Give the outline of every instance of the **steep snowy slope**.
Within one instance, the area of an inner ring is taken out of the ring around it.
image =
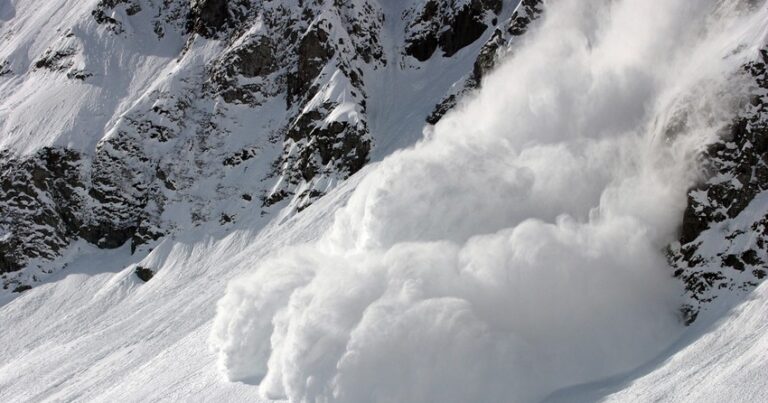
[[[131,250],[146,254],[160,239],[197,226],[206,231],[224,231],[255,209],[267,217],[285,207],[298,212],[366,164],[418,140],[427,117],[454,85],[461,86],[471,73],[482,46],[498,30],[524,32],[528,24],[517,23],[517,1],[481,0],[442,2],[360,0],[341,2],[277,0],[232,2],[209,0],[199,2],[142,0],[48,2],[29,0],[14,0],[3,4],[0,88],[0,209],[0,264],[4,290],[24,289],[62,267],[73,243],[81,239],[105,249],[131,243]],[[507,49],[496,45],[493,51],[485,51],[482,65],[491,66],[496,50]]]
[[[692,338],[692,343],[665,361],[651,373],[631,382],[624,390],[608,396],[606,400],[619,402],[635,400],[715,402],[732,401],[755,402],[768,400],[768,392],[764,387],[768,374],[768,331],[766,327],[768,316],[768,287],[761,285],[748,300],[708,328],[697,329],[704,333],[700,338]]]
[[[747,300],[731,311],[722,316],[723,312],[717,312],[696,324],[669,350],[675,353],[668,352],[635,371],[628,374],[594,384],[583,385],[559,391],[545,401],[550,403],[559,402],[592,402],[596,401],[617,402],[640,401],[691,402],[759,402],[768,400],[768,393],[764,387],[768,371],[768,285],[763,284],[754,291]]]
[[[441,120],[427,140],[383,160],[359,185],[319,242],[285,249],[259,263],[253,274],[232,283],[219,305],[212,339],[228,379],[258,385],[264,397],[300,401],[538,401],[561,388],[622,374],[668,351],[684,331],[678,311],[683,300],[661,251],[677,238],[688,189],[699,177],[698,156],[731,130],[736,117],[753,109],[752,91],[761,91],[744,67],[759,56],[766,39],[766,10],[734,2],[648,4],[642,1],[600,2],[565,1],[551,5],[532,39],[489,76],[471,102]]]
[[[766,82],[768,11],[765,2],[730,0],[395,1],[207,0],[195,1],[115,0],[52,2],[13,0],[0,5],[0,91],[0,270],[6,290],[0,291],[0,401],[486,401],[707,400],[764,398],[766,287],[759,284],[768,246],[761,238],[768,209]]]
[[[159,401],[259,401],[258,390],[249,385],[226,382],[219,371],[215,356],[208,348],[208,339],[217,301],[224,293],[228,281],[253,269],[253,264],[269,252],[282,245],[313,240],[332,217],[332,212],[344,201],[349,190],[343,189],[281,224],[274,223],[259,232],[239,228],[226,237],[190,235],[173,242],[165,241],[139,264],[156,270],[155,276],[145,284],[133,273],[138,262],[127,247],[106,252],[82,243],[78,245],[80,257],[50,279],[49,283],[36,287],[4,306],[0,312],[3,344],[0,348],[0,401]],[[259,222],[247,222],[244,227],[259,227]]]

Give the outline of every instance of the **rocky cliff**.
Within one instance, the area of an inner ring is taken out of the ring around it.
[[[702,167],[704,178],[701,183],[689,191],[688,202],[682,221],[680,241],[670,247],[669,257],[674,270],[674,275],[683,281],[688,302],[682,309],[688,323],[694,321],[701,310],[723,295],[745,294],[755,288],[768,274],[768,212],[765,205],[768,187],[768,80],[766,70],[768,51],[762,50],[751,63],[744,66],[744,76],[749,84],[745,88],[745,104],[730,126],[717,141],[710,145],[702,157]]]
[[[0,160],[0,266],[5,290],[23,288],[66,265],[66,257],[79,239],[105,249],[128,245],[136,253],[146,253],[157,241],[198,225],[215,233],[255,209],[264,217],[299,212],[369,162],[417,139],[400,135],[437,121],[463,94],[478,86],[482,76],[541,12],[541,1],[462,0],[389,2],[376,0],[314,1],[230,1],[72,0],[69,17],[50,36],[30,39],[22,34],[36,27],[21,17],[2,25],[3,34],[10,39],[0,52],[0,92],[23,95],[27,87],[36,86],[25,99],[8,98],[0,129],[4,138]],[[408,122],[389,122],[382,116],[409,103],[417,106]],[[60,121],[73,116],[89,124],[75,128]],[[49,124],[33,121],[31,114],[51,115]],[[71,99],[56,94],[73,87]]]
[[[478,87],[499,59],[511,53],[545,12],[545,1],[457,0],[446,1],[322,0],[195,0],[108,0],[90,1],[70,0],[63,9],[50,11],[48,17],[63,21],[46,35],[30,35],[41,26],[26,18],[2,19],[0,34],[8,40],[0,48],[0,92],[6,97],[0,105],[0,271],[4,290],[21,290],[66,265],[66,255],[79,240],[107,249],[128,245],[133,252],[145,253],[161,240],[195,226],[218,232],[255,210],[262,217],[298,213],[367,164],[418,139],[407,135],[425,124],[436,124],[460,99]],[[768,187],[768,80],[766,76],[767,50],[743,68],[751,84],[744,95],[750,100],[725,134],[703,154],[702,182],[690,191],[679,240],[667,251],[674,275],[684,283],[687,302],[682,311],[690,323],[701,310],[724,293],[750,290],[768,275],[768,217],[763,207]],[[386,115],[409,116],[403,121],[388,121]],[[23,10],[4,10],[2,15],[22,14]],[[396,107],[409,113],[390,114]]]

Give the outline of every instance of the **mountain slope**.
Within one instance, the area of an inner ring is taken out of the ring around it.
[[[763,401],[768,397],[762,382],[768,374],[766,356],[768,349],[766,337],[766,315],[768,311],[768,300],[767,287],[763,283],[748,298],[730,312],[719,312],[706,318],[688,331],[671,349],[676,352],[663,355],[632,373],[597,383],[568,388],[558,392],[545,401],[550,402],[590,402],[599,400],[610,402],[660,400],[672,402],[714,402],[731,401],[746,402]]]
[[[0,107],[0,164],[1,170],[0,270],[5,290],[25,288],[61,268],[72,243],[81,239],[103,248],[116,248],[129,241],[133,252],[146,253],[161,239],[197,227],[210,231],[225,230],[253,210],[270,217],[283,208],[299,212],[366,164],[418,140],[427,115],[449,90],[468,75],[483,44],[491,36],[492,25],[509,26],[518,2],[456,1],[432,13],[435,2],[350,1],[345,3],[276,1],[231,3],[211,0],[198,2],[191,8],[182,1],[98,1],[72,0],[62,5],[22,0],[3,5],[7,18],[0,26],[0,34],[8,39],[0,50],[0,90],[5,96]],[[412,49],[438,35],[439,50],[413,58]]]
[[[230,279],[248,272],[256,260],[279,245],[311,240],[331,217],[330,211],[345,199],[344,192],[337,196],[321,202],[282,224],[273,224],[258,233],[245,229],[238,230],[223,238],[198,235],[160,244],[140,264],[157,272],[149,282],[143,283],[134,273],[138,260],[127,247],[105,252],[80,242],[80,257],[54,276],[49,283],[34,288],[3,306],[0,322],[14,326],[3,327],[2,365],[0,369],[0,401],[72,400],[99,401],[259,400],[258,391],[248,385],[223,382],[213,354],[206,346],[216,305]]]
[[[765,251],[760,225],[766,212],[764,181],[766,4],[752,1],[530,1],[225,1],[73,0],[59,7],[41,1],[17,0],[0,5],[0,87],[0,269],[5,289],[0,292],[0,401],[571,401],[717,398],[762,399],[764,286],[759,286]]]

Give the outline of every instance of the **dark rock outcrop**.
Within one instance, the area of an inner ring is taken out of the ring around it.
[[[166,30],[171,29],[179,31],[195,28],[197,14],[193,12],[189,1],[171,0],[156,1],[138,0],[100,0],[91,12],[93,19],[108,31],[115,35],[123,35],[126,30],[126,21],[120,19],[134,17],[151,19],[154,33],[160,38],[165,36]],[[202,24],[201,29],[206,28]]]
[[[721,292],[750,291],[765,277],[765,261],[768,261],[768,216],[758,210],[748,211],[747,207],[768,190],[768,50],[762,50],[757,60],[744,66],[745,73],[753,80],[754,86],[750,102],[734,121],[726,134],[718,141],[710,146],[703,157],[708,178],[689,192],[687,208],[684,213],[679,243],[670,249],[669,258],[674,270],[674,275],[683,281],[688,302],[682,309],[687,323],[693,322],[700,310],[718,297]]]
[[[289,106],[294,100],[302,98],[311,98],[313,94],[307,92],[311,91],[312,82],[318,77],[323,68],[334,54],[334,48],[328,45],[328,41],[329,37],[327,32],[321,27],[326,24],[321,22],[313,26],[301,37],[297,51],[297,69],[288,76],[288,100]]]
[[[145,267],[141,266],[137,266],[134,272],[138,278],[142,280],[143,282],[147,282],[153,278],[155,273],[152,269]]]
[[[199,34],[206,37],[213,37],[230,22],[229,2],[226,0],[193,0],[188,20],[188,30]]]
[[[498,15],[502,7],[502,2],[498,0],[474,0],[462,5],[458,5],[454,2],[442,2],[434,0],[429,0],[422,5],[421,9],[417,10],[415,16],[406,34],[406,44],[405,53],[421,61],[427,61],[439,47],[443,51],[443,57],[450,57],[462,49],[478,40],[488,27],[490,21]]]
[[[491,11],[497,15],[501,10],[501,0],[478,0],[470,3],[459,10],[449,23],[449,28],[441,33],[439,37],[438,43],[443,52],[443,57],[450,57],[460,50],[478,40],[488,27],[484,20],[486,11]]]
[[[522,0],[509,19],[502,24],[495,27],[493,33],[483,46],[473,66],[472,72],[462,84],[453,93],[449,94],[437,105],[426,119],[427,123],[436,124],[447,112],[455,107],[458,100],[469,92],[478,88],[484,76],[494,68],[498,60],[513,51],[518,39],[529,30],[532,23],[540,17],[544,11],[543,0]]]
[[[159,39],[171,32],[178,36],[181,50],[177,60],[182,67],[185,55],[199,43],[220,46],[221,52],[195,69],[189,69],[136,101],[103,133],[88,134],[103,139],[90,149],[47,148],[31,155],[0,154],[0,272],[17,272],[15,279],[3,280],[6,287],[24,284],[34,275],[22,276],[26,267],[38,273],[61,269],[57,261],[76,240],[83,240],[102,248],[114,248],[129,243],[132,251],[147,251],[159,239],[189,226],[231,224],[238,214],[224,210],[224,199],[241,208],[259,208],[264,215],[286,204],[295,211],[301,211],[335,185],[361,169],[369,161],[373,143],[368,124],[366,73],[386,67],[392,54],[384,51],[381,38],[386,15],[375,1],[344,2],[302,1],[297,4],[280,1],[222,0],[182,1],[98,0],[90,14],[111,42],[133,39],[134,27],[151,26]],[[426,53],[440,51],[446,58],[477,42],[495,24],[503,5],[500,0],[421,3],[406,17],[422,21],[408,27],[408,38],[433,37],[435,46]],[[88,81],[92,74],[79,64],[90,59],[89,49],[74,31],[68,31],[32,62],[35,72],[63,74],[74,80]],[[264,107],[275,122],[258,122],[251,133],[228,139],[230,127],[245,127],[252,122],[238,117],[256,115]],[[235,181],[249,182],[245,188],[232,185]],[[405,55],[394,55],[401,64]]]
[[[6,234],[0,238],[0,273],[20,270],[32,259],[54,259],[69,243],[71,238],[76,235],[82,222],[81,213],[86,204],[85,186],[83,182],[83,168],[81,156],[77,153],[69,150],[52,148],[45,148],[30,157],[15,157],[6,153],[0,156],[0,209],[3,213],[0,219],[0,233]]]

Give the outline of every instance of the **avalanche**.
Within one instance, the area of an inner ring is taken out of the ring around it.
[[[560,388],[625,373],[663,352],[681,335],[679,290],[670,279],[662,249],[674,241],[687,190],[697,178],[696,156],[727,127],[737,109],[746,103],[740,69],[760,46],[747,41],[762,34],[765,19],[744,13],[738,2],[706,2],[670,1],[660,4],[629,0],[617,2],[562,1],[551,5],[544,22],[529,41],[483,82],[483,88],[456,112],[447,116],[422,143],[386,158],[364,177],[319,242],[284,249],[254,266],[254,274],[233,282],[218,307],[211,340],[228,379],[258,385],[263,397],[301,401],[538,401]]]
[[[105,2],[72,0],[58,8],[38,0],[14,0],[0,5],[0,30],[15,40],[0,50],[39,55],[51,44],[78,49],[63,71],[76,77],[102,58],[104,70],[81,80],[39,71],[0,81],[0,94],[14,94],[0,102],[1,147],[27,154],[47,145],[68,146],[85,152],[124,135],[137,141],[152,165],[140,165],[170,199],[161,215],[169,231],[149,247],[132,251],[130,242],[109,251],[75,238],[44,268],[57,266],[22,294],[0,293],[0,401],[208,401],[439,402],[492,401],[765,401],[767,288],[763,284],[744,302],[736,294],[689,327],[682,325],[683,285],[672,276],[665,252],[677,240],[688,189],[702,178],[701,154],[724,133],[749,101],[743,67],[766,43],[767,6],[734,0],[551,0],[540,18],[473,93],[468,72],[492,30],[449,59],[454,44],[442,37],[425,62],[399,53],[404,41],[435,33],[424,20],[405,26],[417,1],[334,2],[388,17],[366,22],[381,29],[381,58],[363,65],[344,30],[330,30],[339,51],[312,78],[320,90],[286,110],[283,69],[260,77],[237,76],[234,93],[202,94],[200,80],[207,68],[221,72],[264,32],[261,18],[230,43],[200,37],[185,45],[171,22],[159,22],[165,37],[156,40],[152,24],[128,18],[128,3],[116,2],[111,29],[153,43],[150,49],[112,37],[74,6],[103,6]],[[271,163],[297,176],[289,162],[304,155],[313,139],[270,138],[318,112],[312,131],[350,123],[372,142],[371,162],[346,180],[341,170],[289,185],[287,176],[267,176]],[[269,211],[244,203],[244,194],[295,192],[296,198]],[[145,139],[131,121],[148,116],[175,134],[165,142]],[[445,94],[464,96],[439,122],[420,131],[424,119]],[[71,38],[64,22],[35,38],[31,33],[61,15],[79,18]],[[351,22],[319,1],[318,19],[337,27]],[[152,268],[155,277],[145,283],[134,275],[137,267]],[[473,1],[439,2],[438,15]],[[519,2],[504,2],[498,16],[508,19]],[[169,122],[180,100],[195,106]],[[304,1],[261,1],[277,10]],[[326,194],[304,205],[300,198],[313,190]],[[13,72],[31,65],[26,56],[14,59]],[[356,68],[364,74],[360,84],[348,76]],[[246,103],[226,104],[226,97],[244,97]],[[213,220],[193,221],[194,214],[209,215]]]

